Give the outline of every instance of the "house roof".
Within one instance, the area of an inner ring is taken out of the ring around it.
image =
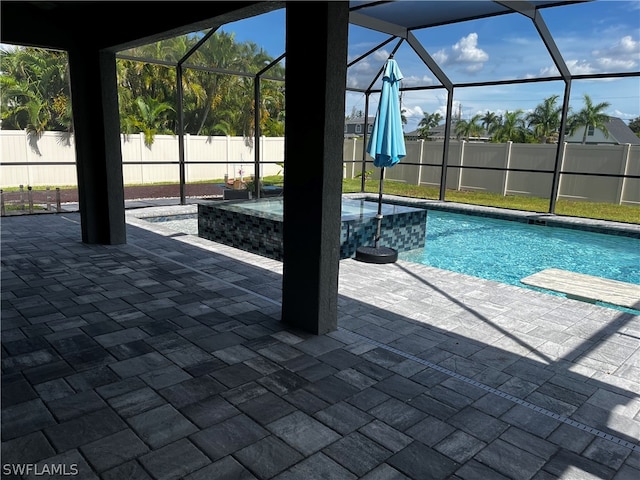
[[[349,118],[345,119],[345,124],[363,124],[364,122],[364,117],[358,117],[356,118]],[[375,120],[375,117],[368,117],[367,124],[373,124]]]
[[[616,140],[618,144],[623,144],[640,145],[640,139],[629,127],[624,121],[616,117],[610,117],[609,121],[605,124],[610,136]]]

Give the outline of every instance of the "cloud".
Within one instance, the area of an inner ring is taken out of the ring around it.
[[[638,64],[640,60],[640,42],[636,41],[629,35],[623,37],[615,44],[605,49],[599,50],[593,50],[592,54],[596,59],[597,64],[603,69],[607,71],[620,70],[629,70],[635,68]]]
[[[411,106],[407,105],[403,105],[402,108],[404,112],[405,117],[410,118],[417,118],[418,120],[422,119],[424,115],[424,111],[420,105]]]
[[[633,119],[637,117],[637,114],[629,113],[624,112],[618,109],[614,109],[612,113],[612,116],[623,119],[624,120],[629,120]]]
[[[471,33],[466,37],[464,37],[452,47],[452,51],[457,54],[455,58],[455,62],[469,62],[474,63],[487,61],[489,57],[488,54],[481,49],[477,48],[478,41],[478,37],[477,33]]]
[[[368,87],[378,71],[379,67],[375,68],[368,60],[368,58],[360,61],[348,68],[347,75],[347,87],[354,88],[364,88]]]
[[[386,61],[392,53],[385,49],[379,49],[356,63],[352,66],[348,68],[347,75],[347,88],[365,88],[369,87],[371,83],[381,71]],[[358,57],[348,57],[348,63]],[[378,77],[378,82],[380,82],[380,77]]]
[[[402,86],[407,87],[425,86],[429,86],[434,84],[434,79],[428,75],[419,76],[415,75],[410,75],[402,78]]]
[[[444,50],[439,50],[433,55],[433,59],[439,64],[441,65],[445,65],[446,64],[448,60],[448,56]]]
[[[489,59],[489,55],[485,51],[478,47],[478,34],[473,32],[468,35],[463,37],[448,50],[444,49],[437,51],[433,56],[434,60],[441,65],[457,65],[462,67],[468,72],[473,73],[479,71],[483,66],[485,62]]]
[[[379,49],[381,50],[378,50],[372,54],[374,59],[382,63],[383,63],[390,57],[391,53],[384,49]]]
[[[569,70],[573,75],[590,74],[597,73],[600,71],[587,61],[583,60],[567,60],[566,63]],[[544,67],[539,70],[538,74],[527,74],[525,78],[551,77],[560,75],[558,70],[554,64],[550,66]]]

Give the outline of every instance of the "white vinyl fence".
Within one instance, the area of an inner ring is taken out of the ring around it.
[[[549,198],[555,165],[556,144],[500,144],[451,141],[448,154],[447,188],[452,189]],[[558,198],[640,206],[640,178],[622,178],[608,175],[640,175],[640,146],[565,144],[559,187]],[[50,132],[46,133],[34,144],[29,144],[25,131],[0,131],[0,189],[22,185],[36,187],[76,185],[75,153],[73,138]],[[185,135],[185,170],[187,183],[254,175],[254,147],[241,137],[202,137]],[[125,185],[179,181],[179,161],[178,138],[170,135],[157,135],[151,148],[145,147],[143,135],[122,135],[123,172]],[[407,156],[393,168],[385,169],[385,178],[420,185],[439,187],[442,168],[443,142],[407,141]],[[284,158],[284,138],[261,137],[260,142],[260,176],[281,174]],[[354,178],[362,170],[363,140],[358,138],[344,140],[343,156],[345,177]],[[367,170],[374,170],[372,163],[367,163]],[[600,175],[578,175],[579,173]]]
[[[471,191],[483,191],[508,195],[534,196],[544,198],[550,198],[554,172],[557,144],[480,143],[452,141],[449,146],[446,185],[448,189]],[[640,178],[622,178],[608,175],[640,175],[640,146],[624,145],[596,145],[564,144],[562,164],[560,170],[565,173],[560,176],[558,198],[628,205],[640,205]],[[418,140],[406,142],[407,156],[393,167],[385,169],[385,179],[440,188],[444,143]],[[343,157],[347,163],[346,174],[350,177],[356,176],[362,169],[363,143],[361,139],[345,140]],[[367,164],[367,170],[373,170],[372,162]],[[367,155],[368,162],[372,159]]]
[[[0,131],[0,187],[73,185],[77,184],[75,161],[74,138],[47,131],[35,144],[30,145],[25,131]],[[185,135],[185,174],[187,183],[221,179],[227,175],[230,179],[255,174],[254,149],[243,137],[203,136]],[[124,184],[143,184],[179,181],[179,156],[178,137],[167,135],[156,135],[150,148],[145,145],[143,134],[121,135]],[[261,137],[260,142],[260,176],[279,174],[283,169],[276,163],[282,163],[284,158],[284,138]]]

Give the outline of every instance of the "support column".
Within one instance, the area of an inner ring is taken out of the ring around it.
[[[286,9],[286,96],[287,114],[285,139],[283,299],[282,321],[314,334],[323,334],[337,329],[337,312],[343,153],[348,26],[349,17],[348,2],[288,2]]]
[[[69,51],[70,80],[74,126],[79,204],[81,219],[82,241],[91,244],[126,244],[126,237],[122,159],[120,139],[115,53],[80,47]]]

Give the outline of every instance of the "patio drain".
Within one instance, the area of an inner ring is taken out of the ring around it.
[[[517,397],[489,386],[428,361],[390,346],[351,331],[340,328],[338,329],[344,331],[378,347],[419,363],[442,373],[510,401],[541,414],[547,416],[563,423],[587,432],[621,446],[635,451],[640,452],[640,445],[630,442],[587,425],[573,420],[565,416],[561,415]]]

